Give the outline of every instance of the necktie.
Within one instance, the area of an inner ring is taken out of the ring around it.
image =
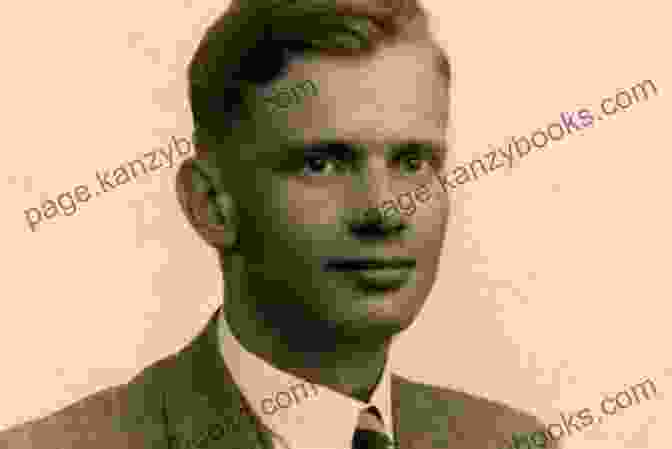
[[[389,438],[385,432],[383,421],[380,413],[377,408],[372,406],[365,409],[360,412],[358,423],[353,436],[352,445],[352,449],[395,449],[394,442]]]

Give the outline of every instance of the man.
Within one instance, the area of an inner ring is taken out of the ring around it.
[[[444,139],[448,121],[450,69],[439,47],[430,39],[425,12],[414,2],[400,3],[366,0],[240,0],[211,26],[191,62],[189,77],[197,156],[179,169],[177,193],[186,216],[203,239],[217,250],[224,274],[226,298],[201,334],[182,351],[147,368],[128,384],[101,391],[51,416],[11,429],[0,436],[9,448],[144,448],[319,449],[402,448],[497,449],[506,445],[513,432],[533,432],[542,425],[534,417],[495,402],[456,391],[418,384],[390,373],[387,361],[392,338],[413,323],[434,284],[449,212],[447,197],[439,193],[411,215],[389,213],[382,205],[402,191],[424,192],[425,199],[446,157]],[[282,90],[294,93],[294,101],[276,101]],[[314,89],[305,95],[307,81]]]

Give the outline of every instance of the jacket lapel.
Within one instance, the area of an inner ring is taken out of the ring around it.
[[[470,444],[466,440],[466,435],[462,433],[460,423],[467,417],[465,413],[467,401],[465,397],[459,394],[454,394],[449,390],[422,384],[411,382],[399,376],[392,375],[392,407],[396,433],[401,449],[436,449],[440,448],[461,449],[486,449],[486,446]]]
[[[272,448],[270,433],[257,418],[235,383],[219,352],[217,332],[217,322],[218,310],[211,318],[205,328],[194,340],[167,363],[160,376],[163,387],[163,411],[166,431],[170,442],[169,449],[243,449]],[[446,423],[462,413],[462,400],[436,400],[433,387],[423,388],[392,374],[391,393],[393,428],[400,448],[427,449],[446,447],[446,443],[455,437],[447,434]]]
[[[225,365],[218,348],[217,333],[217,322],[218,310],[211,318],[203,331],[183,350],[176,355],[173,366],[164,371],[170,378],[165,380],[164,409],[168,437],[171,442],[170,449],[193,449],[198,448],[237,449],[244,448],[249,449],[269,447],[269,438],[254,415]]]

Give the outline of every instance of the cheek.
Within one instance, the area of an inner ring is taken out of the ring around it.
[[[333,225],[339,223],[343,208],[341,199],[342,197],[336,189],[311,189],[297,183],[289,183],[286,188],[286,197],[281,200],[287,205],[287,216],[288,224],[293,225],[322,225],[320,226]]]
[[[289,203],[287,209],[287,224],[293,226],[325,226],[337,224],[339,220],[339,208],[334,205],[334,202],[328,200],[316,202],[312,201],[306,201],[302,199],[298,199]]]
[[[430,202],[420,205],[412,218],[413,224],[417,231],[419,238],[423,240],[430,240],[443,239],[443,237],[450,213],[450,202],[443,194],[439,194],[431,199]]]
[[[436,203],[433,207],[426,207],[422,210],[418,209],[418,214],[413,217],[413,224],[414,232],[412,237],[409,242],[412,247],[412,251],[417,255],[419,264],[418,268],[427,276],[427,281],[434,276],[441,256],[445,239],[448,219],[448,209],[447,205],[443,207]]]

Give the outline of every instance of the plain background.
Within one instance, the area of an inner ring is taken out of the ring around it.
[[[659,398],[630,408],[601,424],[565,439],[566,448],[667,448],[672,382],[669,262],[671,246],[669,109],[671,104],[672,72],[669,55],[671,9],[668,2],[562,1],[426,1],[439,40],[451,57],[456,74],[453,104],[456,160],[465,162],[504,144],[512,136],[526,136],[560,118],[560,113],[587,107],[597,113],[601,99],[650,78],[660,94],[515,162],[513,170],[502,168],[459,189],[438,282],[419,321],[398,341],[392,362],[398,372],[414,379],[480,394],[538,414],[546,423],[560,423],[560,413],[590,407],[596,415],[601,399],[650,377],[658,388]],[[88,2],[66,0],[50,3],[18,2],[2,18],[2,164],[2,301],[0,403],[0,429],[51,413],[103,387],[124,383],[145,366],[181,348],[200,330],[221,299],[222,289],[215,253],[199,240],[182,215],[174,194],[175,168],[166,167],[83,204],[75,214],[46,220],[32,233],[22,212],[81,184],[96,186],[95,170],[109,170],[168,143],[170,136],[190,136],[191,122],[186,97],[185,67],[206,26],[228,5],[228,1]]]

